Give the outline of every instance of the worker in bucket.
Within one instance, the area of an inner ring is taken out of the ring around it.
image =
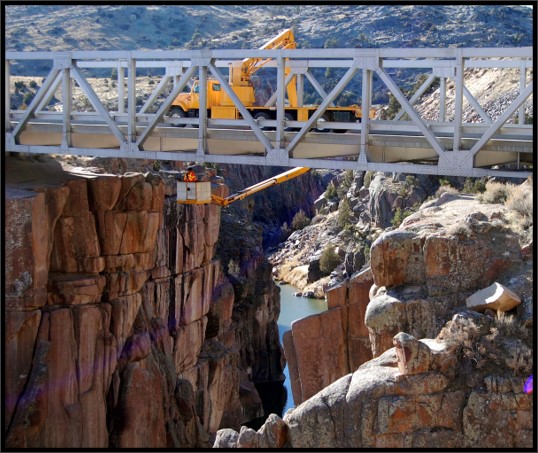
[[[197,181],[197,177],[192,166],[190,167],[188,167],[187,172],[184,176],[184,181],[187,182],[195,182]]]

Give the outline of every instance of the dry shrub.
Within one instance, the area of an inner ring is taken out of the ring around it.
[[[496,204],[500,204],[504,203],[507,199],[511,189],[511,188],[515,187],[511,184],[504,184],[499,182],[493,181],[488,181],[486,184],[486,189],[484,193],[478,195],[478,200],[483,203]]]
[[[532,220],[533,214],[533,195],[532,186],[525,184],[517,186],[512,186],[509,190],[505,205],[510,209],[515,211],[523,217],[531,218]]]
[[[295,215],[292,220],[291,227],[293,231],[300,230],[304,228],[310,224],[310,220],[302,209],[301,210],[300,209]]]
[[[449,185],[445,184],[442,184],[437,190],[434,197],[439,198],[443,193],[447,192],[455,194],[458,194],[459,192],[457,189]]]
[[[452,225],[447,229],[447,233],[452,236],[457,236],[464,237],[468,238],[471,237],[472,233],[470,229],[466,224],[462,223],[457,223]]]

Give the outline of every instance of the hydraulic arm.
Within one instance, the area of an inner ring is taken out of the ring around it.
[[[267,179],[254,185],[240,191],[225,198],[220,197],[212,194],[211,197],[213,203],[224,207],[234,202],[245,198],[269,187],[289,180],[308,172],[311,168],[301,167],[297,167],[295,168]]]
[[[265,180],[229,196],[224,198],[211,193],[211,181],[193,182],[177,181],[177,202],[181,204],[206,204],[213,203],[224,207],[234,202],[245,198],[269,187],[289,180],[307,172],[311,169],[304,167],[297,167]]]

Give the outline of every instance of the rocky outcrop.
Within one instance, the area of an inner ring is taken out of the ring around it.
[[[384,234],[372,244],[371,261],[374,285],[365,320],[369,330],[373,353],[376,357],[392,346],[392,337],[402,330],[419,338],[434,338],[457,308],[465,305],[466,298],[476,291],[490,285],[509,271],[514,272],[523,265],[518,235],[507,228],[508,212],[502,205],[481,204],[475,201],[473,196],[444,193],[438,200],[427,204],[417,213],[405,219],[399,229]]]
[[[369,341],[368,331],[364,323],[365,312],[369,301],[369,290],[374,282],[369,268],[327,291],[328,310],[324,312],[294,321],[291,326],[291,330],[284,333],[283,340],[285,353],[288,364],[292,391],[295,405],[300,404],[330,384],[372,358]]]
[[[218,433],[215,447],[240,447],[266,444],[266,430],[276,430],[275,438],[286,448],[528,448],[533,445],[532,426],[533,401],[523,385],[533,370],[533,338],[526,311],[512,305],[498,315],[480,305],[476,308],[485,314],[470,310],[465,304],[467,297],[497,281],[521,299],[521,306],[529,302],[532,279],[528,271],[533,268],[528,255],[522,255],[517,229],[511,228],[509,212],[502,205],[481,205],[472,197],[447,194],[427,204],[404,221],[400,229],[385,233],[374,242],[371,253],[371,283],[366,308],[361,302],[351,317],[351,288],[354,278],[328,293],[328,302],[347,293],[344,304],[329,309],[325,316],[295,322],[283,345],[297,357],[289,362],[294,396],[314,387],[312,375],[305,372],[305,382],[292,377],[300,375],[302,362],[311,361],[309,371],[317,369],[317,382],[337,379],[276,420],[256,431]],[[368,335],[373,359],[361,364],[359,358],[353,363],[359,368],[351,368],[349,335],[351,323],[363,316],[355,335],[361,343]],[[331,359],[324,357],[332,340]],[[341,316],[347,304],[349,317]],[[275,441],[268,447],[278,447]],[[340,322],[340,331],[334,328]]]
[[[397,220],[415,211],[422,202],[440,186],[436,178],[426,175],[413,176],[396,173],[345,171],[330,180],[327,190],[315,202],[316,215],[308,226],[291,234],[288,239],[269,255],[269,259],[273,265],[275,278],[290,283],[306,292],[313,292],[316,298],[324,298],[324,286],[331,286],[350,277],[364,268],[369,259],[371,245],[384,229],[388,228]],[[333,247],[340,259],[340,263],[329,275],[320,271],[319,264],[321,256],[328,247]]]
[[[214,253],[219,231],[221,209],[215,206],[181,206],[175,202],[173,181],[168,185],[159,175],[132,173],[117,176],[80,171],[78,175],[62,173],[63,182],[42,182],[39,177],[22,188],[7,177],[6,202],[6,281],[5,362],[11,364],[5,375],[5,439],[9,448],[153,448],[208,447],[210,434],[222,427],[239,428],[241,422],[259,415],[262,406],[242,359],[245,354],[234,317],[234,303],[248,306],[248,301],[239,302]],[[266,363],[280,362],[280,356],[272,357],[279,347],[278,335],[257,337],[256,332],[250,337],[261,343],[255,353],[264,354]],[[277,315],[257,308],[257,329],[266,329]],[[252,297],[269,298],[260,288]],[[250,353],[251,366],[256,367],[257,358]],[[266,375],[267,380],[278,374],[279,369]],[[224,196],[225,186],[215,188]]]
[[[266,438],[265,433],[270,427],[278,433],[272,437],[280,441],[271,443],[267,447],[305,448],[529,448],[532,444],[532,396],[524,392],[525,377],[513,375],[514,369],[501,364],[489,369],[464,371],[457,384],[466,356],[466,348],[474,341],[481,346],[487,342],[483,334],[492,328],[492,320],[486,316],[467,312],[455,316],[437,339],[418,339],[402,332],[394,337],[394,347],[361,366],[358,370],[341,378],[287,414],[283,420],[275,419],[256,432],[218,433],[214,447],[230,448],[261,444]],[[528,365],[517,374],[531,373],[532,365]],[[533,351],[528,346],[525,353],[529,358]],[[461,385],[467,379],[467,385]]]

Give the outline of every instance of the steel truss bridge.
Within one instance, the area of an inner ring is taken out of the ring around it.
[[[531,174],[534,160],[533,125],[525,123],[524,103],[533,96],[533,52],[531,47],[516,48],[317,49],[269,50],[252,49],[230,50],[23,52],[5,52],[5,152],[60,154],[220,163],[283,166],[466,176],[494,175],[525,178]],[[254,119],[226,81],[230,61],[247,58],[269,59],[267,65],[276,75],[276,92],[266,103],[276,109],[276,120]],[[200,90],[200,106],[207,105],[206,81],[209,76],[218,79],[239,112],[237,120],[212,119],[205,108],[200,108],[199,117],[179,119],[189,127],[176,127],[167,113],[174,98],[198,77]],[[518,89],[514,99],[498,118],[492,119],[465,85],[465,73],[477,69],[513,72]],[[361,123],[325,123],[326,128],[346,127],[347,133],[322,133],[314,131],[323,113],[355,78],[359,78],[362,88],[360,102],[364,113]],[[10,100],[14,93],[11,71],[23,60],[47,60],[52,68],[26,110],[12,110]],[[323,100],[307,122],[289,121],[285,118],[285,90],[294,75],[296,80],[299,104],[303,103],[304,83],[308,80]],[[393,120],[369,119],[367,113],[372,104],[374,76],[378,78],[396,98],[402,108]],[[116,111],[107,108],[92,86],[88,72],[104,68],[117,69]],[[418,69],[429,76],[409,100],[389,73],[409,69]],[[414,106],[437,79],[439,83],[439,109],[437,121],[425,121]],[[314,75],[315,68],[339,68],[343,75],[332,89],[325,91]],[[141,105],[140,68],[150,69],[163,74],[152,92],[144,97]],[[75,89],[82,90],[92,106],[93,111],[76,111],[72,95]],[[465,102],[481,117],[479,122],[468,123],[463,121]],[[60,111],[53,111],[48,107],[53,96],[62,101]],[[285,68],[292,70],[286,78]]]

